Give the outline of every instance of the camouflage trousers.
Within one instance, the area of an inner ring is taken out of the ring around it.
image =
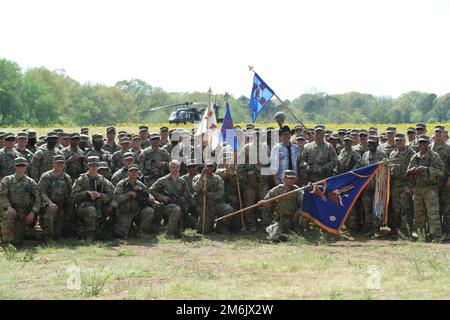
[[[248,185],[243,189],[243,195],[244,207],[247,207],[253,205],[264,198],[268,192],[268,187],[267,183],[261,183],[256,186]],[[256,228],[258,219],[258,215],[256,209],[252,209],[244,214],[245,219],[246,227],[251,230]],[[268,226],[272,220],[272,216],[269,207],[263,207],[259,209],[261,214],[261,218],[264,226]]]
[[[391,184],[390,195],[390,209],[388,216],[388,226],[391,228],[401,228],[402,232],[406,232],[408,228],[412,231],[413,225],[413,206],[411,192],[410,188],[402,182],[396,183],[395,182]]]
[[[268,233],[268,240],[279,240],[282,234],[287,232],[290,230],[297,232],[299,231],[300,223],[300,219],[306,219],[300,216],[300,209],[295,214],[291,215],[284,215],[275,222],[266,228],[266,232]]]
[[[440,217],[439,212],[438,191],[437,187],[429,186],[422,187],[414,187],[413,190],[414,212],[415,222],[415,230],[426,230],[426,225],[428,222],[429,229],[431,234],[434,238],[438,238],[442,236],[442,230]]]
[[[119,209],[116,217],[116,221],[113,230],[113,236],[117,238],[127,238],[134,223],[138,228],[138,234],[146,233],[150,233],[152,220],[154,214],[154,210],[150,207],[146,207],[142,209],[140,209],[136,212],[131,212],[127,210]]]
[[[69,223],[70,223],[69,219],[69,215],[66,209],[58,205],[58,210],[56,213],[48,208],[41,210],[41,217],[40,221],[42,222],[43,234],[45,239],[54,239],[66,236],[65,232],[68,228]]]
[[[79,235],[83,238],[94,238],[96,234],[99,234],[100,232],[101,209],[97,210],[94,206],[88,203],[83,203],[76,208],[76,214],[78,225],[78,231]]]
[[[200,213],[200,217],[199,222],[197,228],[197,233],[202,233],[204,223],[204,233],[206,234],[210,233],[215,230],[217,232],[226,234],[230,233],[230,228],[231,220],[228,218],[220,221],[216,223],[214,228],[214,220],[227,214],[233,212],[233,208],[228,204],[224,202],[216,204],[207,203],[205,217],[203,221],[203,212]],[[203,204],[200,204],[202,211],[203,209]]]
[[[7,211],[2,211],[0,215],[0,227],[2,243],[5,245],[10,243],[14,245],[19,245],[23,242],[25,235],[26,227],[25,218],[28,213],[25,209],[19,210],[21,209],[16,209],[17,213],[15,217],[13,218],[9,215]]]
[[[447,236],[447,238],[450,238],[450,205],[449,203],[450,191],[447,186],[447,177],[444,177],[441,182],[440,182],[438,187],[439,205],[439,210],[442,223],[442,230]]]
[[[162,212],[163,212],[164,219],[168,221],[167,224],[166,234],[170,234],[172,235],[180,231],[180,221],[182,213],[182,209],[178,205],[170,203],[170,204],[165,205]]]

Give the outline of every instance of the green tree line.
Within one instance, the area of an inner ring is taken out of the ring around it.
[[[44,126],[52,124],[96,125],[106,125],[127,122],[136,122],[155,123],[166,122],[170,113],[177,109],[164,109],[138,116],[140,111],[159,106],[190,101],[208,101],[208,92],[174,93],[165,91],[159,87],[154,87],[142,80],[136,79],[118,81],[114,86],[89,83],[81,83],[69,77],[64,70],[51,71],[43,67],[29,69],[24,72],[15,61],[0,59],[0,125],[14,125],[29,124]],[[321,92],[303,94],[291,101],[285,101],[298,118],[304,121],[331,123],[407,123],[423,121],[428,122],[448,122],[450,118],[450,93],[441,96],[431,93],[411,91],[396,98],[353,92],[331,95]],[[234,122],[250,122],[251,118],[248,103],[248,97],[242,96],[237,98],[228,96]],[[258,117],[258,122],[273,122],[273,114],[280,109],[280,105],[271,100]],[[212,95],[214,101],[221,103],[220,117],[225,113],[225,94]],[[290,114],[286,113],[290,121]]]

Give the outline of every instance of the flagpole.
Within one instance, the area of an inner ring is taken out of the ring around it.
[[[305,128],[307,129],[307,128],[294,114],[288,106],[288,105],[283,102],[285,101],[281,99],[274,91],[274,96],[281,102],[282,106],[286,108],[286,109],[293,117],[293,118]],[[249,70],[256,74],[256,73],[253,66],[249,66]]]

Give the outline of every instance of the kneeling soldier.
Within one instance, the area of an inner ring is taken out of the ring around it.
[[[181,228],[184,228],[185,221],[184,220],[187,216],[187,209],[193,205],[193,198],[189,191],[188,185],[185,180],[180,178],[179,174],[180,170],[180,162],[177,160],[172,160],[169,164],[169,169],[170,173],[159,179],[150,187],[150,192],[155,198],[157,200],[164,203],[163,216],[168,220],[166,233],[166,237],[170,239],[180,236]],[[180,227],[180,221],[182,225]]]
[[[56,155],[53,160],[54,164],[54,169],[46,172],[42,175],[38,183],[41,195],[42,207],[41,213],[42,215],[44,240],[47,242],[51,241],[55,238],[61,237],[69,224],[72,211],[71,192],[72,194],[72,181],[69,175],[64,172],[65,160],[64,155]]]
[[[150,232],[152,219],[154,214],[154,210],[150,206],[155,203],[155,199],[151,196],[150,196],[144,183],[143,183],[137,179],[140,173],[139,166],[135,164],[130,164],[128,167],[128,178],[123,179],[118,183],[114,192],[114,198],[118,203],[118,212],[115,225],[113,231],[113,236],[119,238],[127,238],[134,222],[138,228],[138,237]]]
[[[25,158],[19,157],[14,160],[15,168],[15,174],[9,175],[3,178],[0,183],[0,202],[2,205],[2,211],[0,215],[0,225],[2,244],[4,246],[11,244],[17,245],[22,243],[24,238],[26,226],[33,224],[40,208],[40,196],[38,187],[35,181],[27,176],[26,173],[28,163]]]
[[[80,220],[81,226],[81,236],[90,242],[94,240],[97,234],[100,234],[102,223],[102,210],[112,201],[112,191],[111,185],[102,175],[98,174],[99,157],[95,156],[90,156],[88,159],[88,172],[81,175],[74,183],[72,193],[72,197],[76,207],[76,214]]]

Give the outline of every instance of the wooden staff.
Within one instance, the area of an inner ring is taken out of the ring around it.
[[[242,210],[243,207],[242,202],[240,188],[239,178],[238,167],[239,166],[235,165],[236,171],[236,181],[238,197],[239,201],[240,209]],[[240,218],[241,216],[241,222],[242,228],[245,232],[246,229],[243,216],[241,213]]]
[[[203,204],[202,221],[202,236],[204,233],[205,229],[206,211],[207,192],[207,175],[205,174],[204,178],[203,176],[204,181],[203,186],[203,194],[204,192],[203,199]]]

